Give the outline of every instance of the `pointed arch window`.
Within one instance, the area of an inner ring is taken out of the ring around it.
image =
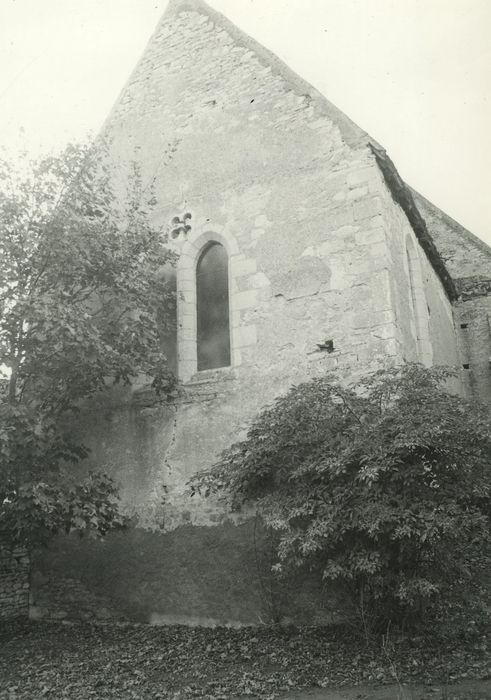
[[[224,246],[214,241],[205,247],[198,259],[196,270],[197,320],[197,367],[198,371],[223,367],[230,365],[230,333],[229,310],[228,257]]]

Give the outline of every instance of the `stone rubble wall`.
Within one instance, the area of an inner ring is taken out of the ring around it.
[[[30,565],[29,558],[26,552],[22,550],[17,550],[11,551],[4,549],[0,549],[0,619],[5,619],[17,617],[23,617],[28,615],[29,601],[29,569]]]
[[[125,617],[113,608],[108,599],[94,594],[78,580],[64,575],[63,568],[61,570],[44,577],[38,569],[33,576],[33,590],[29,614],[30,619],[47,619],[59,621],[67,619],[88,622],[125,622]]]
[[[460,339],[461,365],[461,371],[468,396],[476,397],[483,402],[491,405],[491,294],[486,295],[479,295],[460,301],[455,310],[458,330]]]

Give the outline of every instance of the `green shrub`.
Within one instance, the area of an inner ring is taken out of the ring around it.
[[[277,532],[276,562],[273,567],[278,574],[308,565],[326,582],[341,583],[350,606],[365,630],[376,631],[392,624],[402,627],[424,621],[433,623],[449,605],[462,607],[488,565],[490,536],[491,426],[488,409],[448,391],[452,372],[445,368],[426,369],[412,363],[373,374],[356,385],[345,389],[328,378],[317,378],[293,388],[260,413],[251,426],[246,439],[226,450],[216,465],[196,478],[191,487],[204,493],[225,489],[235,509],[252,502],[268,527]]]

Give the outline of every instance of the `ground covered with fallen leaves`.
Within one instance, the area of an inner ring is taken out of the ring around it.
[[[448,640],[420,638],[367,645],[349,630],[341,628],[221,628],[153,627],[141,625],[102,625],[30,622],[4,624],[0,632],[0,700],[43,699],[161,699],[184,700],[191,698],[259,698],[264,700],[283,697],[290,691],[298,689],[364,687],[387,684],[419,683],[442,687],[463,679],[491,679],[491,637],[483,633]],[[485,695],[466,695],[465,697],[489,697]],[[369,697],[361,692],[357,697]]]

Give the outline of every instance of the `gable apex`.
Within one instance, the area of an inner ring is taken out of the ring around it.
[[[213,11],[208,4],[201,0],[169,0],[164,16],[168,14],[173,14],[177,13],[182,10],[200,10]]]
[[[241,29],[224,15],[213,8],[203,0],[170,0],[162,18],[163,22],[180,13],[188,11],[200,12],[228,33],[236,43],[243,46],[254,53],[261,63],[266,67],[270,67],[274,73],[280,76],[295,93],[306,96],[313,100],[320,111],[332,121],[338,128],[345,142],[354,148],[359,144],[366,145],[368,141],[378,146],[376,141],[331,102],[326,97],[307,81],[290,68],[284,61]]]
[[[235,46],[235,51],[243,51],[254,59],[259,73],[264,69],[282,82],[286,90],[305,101],[307,105],[315,111],[316,116],[327,118],[336,129],[344,143],[354,151],[370,149],[384,177],[387,186],[394,200],[400,205],[424,252],[440,279],[450,300],[458,298],[458,291],[454,282],[461,276],[449,262],[446,240],[449,236],[440,235],[440,227],[433,226],[432,216],[422,202],[401,178],[394,164],[382,146],[325,97],[322,93],[294,71],[280,58],[245,32],[204,0],[168,0],[168,4],[141,57],[104,124],[100,133],[104,133],[117,111],[118,105],[132,102],[131,90],[134,84],[145,85],[144,77],[155,56],[166,52],[166,41],[175,41],[175,26],[192,32],[196,22],[208,31],[225,34]],[[179,54],[175,66],[178,71],[181,58]],[[161,64],[171,66],[167,59],[163,59]]]

